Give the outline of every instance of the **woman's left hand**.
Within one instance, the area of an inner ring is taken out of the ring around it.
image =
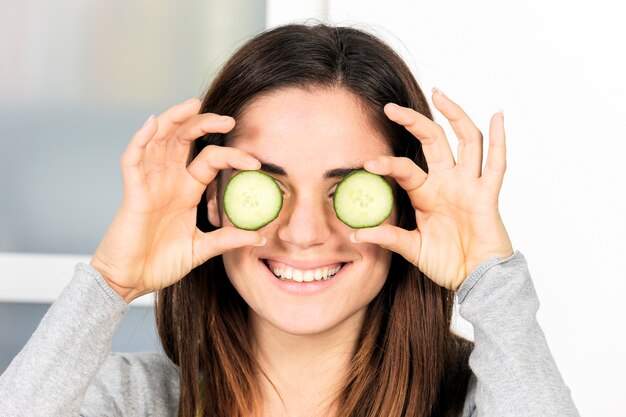
[[[365,169],[376,174],[390,176],[407,192],[415,210],[417,229],[410,231],[388,224],[372,228],[357,230],[353,236],[356,241],[375,243],[400,254],[436,283],[448,289],[457,290],[472,270],[491,257],[505,258],[513,254],[512,246],[498,210],[498,198],[506,166],[505,137],[502,113],[496,113],[491,120],[489,132],[489,146],[485,165],[483,170],[483,153],[482,134],[461,108],[436,89],[433,94],[433,104],[449,121],[459,141],[457,162],[455,160],[443,129],[433,121],[411,109],[392,104],[386,105],[384,110],[389,119],[402,125],[420,141],[428,164],[428,175],[409,158],[382,156],[366,162]]]

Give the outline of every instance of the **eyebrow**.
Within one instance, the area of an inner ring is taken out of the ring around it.
[[[335,168],[337,169],[328,170],[324,173],[323,178],[327,179],[338,178],[342,178],[355,171],[364,168],[360,167]],[[271,163],[265,162],[261,162],[261,170],[275,175],[288,176],[286,171],[281,167],[277,165]]]

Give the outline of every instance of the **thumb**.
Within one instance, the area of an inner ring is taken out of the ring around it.
[[[350,235],[350,240],[355,243],[364,242],[377,244],[382,247],[397,253],[404,257],[408,261],[414,265],[418,264],[421,242],[421,236],[417,230],[411,231],[387,224],[371,228],[358,229]]]
[[[197,229],[194,239],[194,268],[211,258],[222,254],[227,251],[241,247],[254,245],[259,246],[264,246],[267,240],[257,232],[238,229],[234,227],[224,227],[214,231],[205,233]]]

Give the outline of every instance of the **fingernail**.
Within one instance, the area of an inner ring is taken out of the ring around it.
[[[150,123],[148,122],[152,122],[150,121],[156,117],[154,115],[150,115],[146,121],[144,122],[143,127],[144,127]]]
[[[194,97],[195,98],[191,98],[187,100],[183,103],[183,105],[187,105],[197,101],[198,99]]]
[[[245,162],[246,165],[250,167],[256,168],[259,167],[259,161],[253,157],[246,157]]]
[[[369,160],[364,162],[364,168],[367,170],[376,170],[376,169],[379,165],[379,161],[377,160]]]
[[[385,106],[388,108],[393,109],[399,109],[400,107],[400,106],[394,103],[389,103]]]
[[[354,232],[349,235],[349,237],[350,241],[354,243],[360,243],[359,239],[358,241],[356,237],[356,232]]]
[[[447,97],[441,90],[436,87],[434,87],[433,86],[432,91],[433,96],[437,94],[439,94],[443,97]]]
[[[226,122],[232,120],[232,117],[228,116],[222,116],[218,117],[217,121],[220,122]]]
[[[262,237],[260,241],[252,246],[256,246],[258,247],[266,245],[267,241],[268,240],[264,237]]]

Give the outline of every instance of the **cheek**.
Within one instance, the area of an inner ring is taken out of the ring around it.
[[[387,279],[392,257],[391,252],[381,248],[377,245],[363,244],[358,244],[361,248],[358,249],[361,256],[360,265],[355,270],[356,275],[352,281],[352,286],[351,290],[353,299],[352,302],[357,308],[362,308],[368,305],[381,291]]]
[[[359,244],[360,246],[359,251],[364,262],[364,267],[370,270],[369,277],[378,284],[382,286],[386,279],[389,271],[392,257],[392,253],[388,250],[384,249],[377,245],[371,244]]]
[[[222,254],[223,261],[225,270],[229,280],[236,290],[241,294],[242,288],[245,281],[244,277],[245,273],[244,269],[245,265],[243,261],[248,258],[250,249],[245,247],[243,248],[234,249]]]

